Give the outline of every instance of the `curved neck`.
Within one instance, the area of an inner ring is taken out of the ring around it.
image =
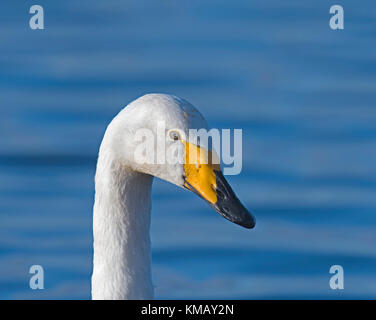
[[[95,182],[96,191],[93,218],[94,248],[94,263],[92,279],[92,299],[153,299],[153,289],[151,275],[151,261],[150,238],[149,232],[150,222],[152,176],[135,172],[127,168],[122,167],[107,154],[100,153],[97,166]]]

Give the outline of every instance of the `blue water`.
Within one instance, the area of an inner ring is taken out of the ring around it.
[[[255,230],[245,230],[220,217],[199,198],[163,181],[154,182],[152,220],[153,274],[157,298],[325,299],[376,298],[376,47],[376,4],[371,0],[358,2],[341,0],[345,13],[345,30],[333,32],[329,27],[329,11],[332,1],[161,0],[115,1],[51,1],[39,0],[45,11],[45,31],[31,31],[28,26],[30,1],[1,1],[0,9],[0,299],[89,299],[92,252],[92,208],[96,154],[106,126],[116,113],[131,100],[147,92],[165,92],[184,97],[198,107],[214,128],[243,128],[243,169],[241,174],[227,178],[240,198],[258,219]],[[29,266],[41,264],[45,271],[45,290],[29,290]],[[329,268],[336,263],[344,267],[345,290],[331,290]]]

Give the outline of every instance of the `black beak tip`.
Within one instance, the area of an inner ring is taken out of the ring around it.
[[[255,219],[251,213],[244,207],[240,201],[236,196],[232,189],[224,177],[221,171],[215,171],[217,184],[216,188],[217,194],[217,202],[213,205],[212,203],[211,205],[218,213],[228,220],[245,228],[250,229],[254,228],[256,223]]]
[[[254,219],[251,217],[250,219],[243,224],[241,225],[244,227],[248,229],[252,229],[254,228],[256,224]]]
[[[245,217],[239,221],[234,222],[240,225],[245,228],[249,229],[253,229],[255,227],[256,223],[256,221],[254,217],[248,212],[245,215]]]

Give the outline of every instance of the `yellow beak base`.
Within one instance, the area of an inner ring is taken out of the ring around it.
[[[253,228],[255,225],[255,219],[241,203],[233,191],[221,172],[218,157],[215,153],[185,141],[182,142],[185,144],[185,162],[184,166],[185,176],[185,182],[184,186],[198,195],[208,202],[210,206],[214,209],[221,215],[227,219],[246,228]]]

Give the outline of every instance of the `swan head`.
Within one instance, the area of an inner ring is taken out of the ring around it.
[[[104,138],[109,143],[101,144],[111,148],[111,154],[115,155],[117,162],[125,168],[129,168],[137,172],[154,176],[191,191],[201,197],[218,213],[232,222],[247,228],[253,228],[255,224],[255,219],[247,209],[241,203],[224,177],[221,171],[219,158],[214,150],[210,148],[207,140],[201,141],[198,133],[202,130],[208,130],[207,122],[198,110],[185,100],[174,96],[162,94],[147,94],[133,101],[116,116],[109,126]]]

